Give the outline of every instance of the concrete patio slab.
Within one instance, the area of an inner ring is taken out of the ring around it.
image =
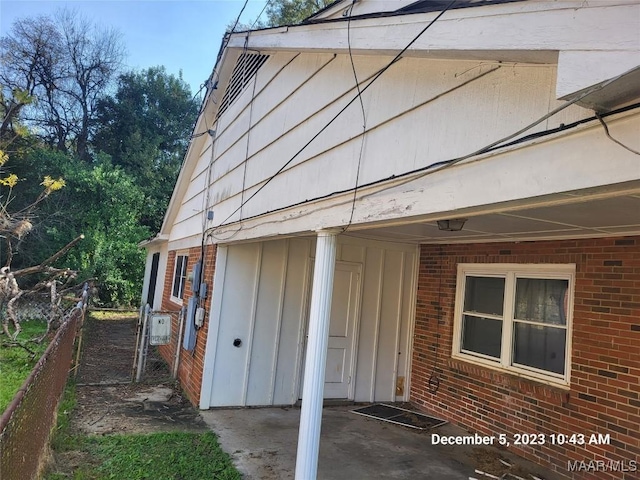
[[[398,479],[466,480],[470,477],[485,478],[474,473],[477,464],[473,458],[478,452],[469,446],[444,446],[431,444],[431,433],[436,432],[442,435],[469,435],[463,430],[448,424],[431,431],[423,432],[379,421],[351,413],[352,406],[333,406],[324,408],[323,413],[318,479],[335,480]],[[246,480],[281,480],[294,479],[300,408],[280,408],[216,409],[199,412],[207,425],[218,435],[222,448],[229,453]],[[556,478],[535,468],[536,473],[546,480]]]

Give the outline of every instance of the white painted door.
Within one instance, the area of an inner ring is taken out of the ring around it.
[[[359,307],[361,265],[352,263],[336,262],[334,277],[329,335],[325,375],[324,398],[329,399],[353,399],[354,391],[352,387],[354,380],[353,375],[355,371],[355,336]],[[302,385],[304,377],[304,359],[303,359],[300,395],[302,394]]]

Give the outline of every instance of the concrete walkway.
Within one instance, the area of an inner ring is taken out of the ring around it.
[[[351,413],[351,407],[324,407],[318,474],[319,479],[341,480],[398,479],[468,480],[474,473],[473,459],[469,458],[470,449],[463,447],[444,447],[431,445],[430,434],[379,421]],[[254,409],[217,409],[200,412],[204,420],[219,437],[223,449],[232,455],[235,463],[247,480],[285,480],[294,478],[296,450],[300,410],[296,408],[258,408]],[[465,433],[450,424],[437,428],[438,433],[449,435]]]
[[[409,429],[367,418],[350,412],[348,407],[324,407],[318,474],[318,479],[345,480],[374,479],[410,479],[467,480],[473,470],[459,462],[441,455],[436,448],[431,447],[428,436]],[[294,479],[296,451],[300,410],[296,408],[261,408],[257,409],[219,409],[200,412],[203,419],[219,437],[222,448],[232,455],[237,467],[244,475],[246,480],[279,480]]]

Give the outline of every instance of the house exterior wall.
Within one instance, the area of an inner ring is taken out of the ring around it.
[[[335,192],[351,190],[359,171],[358,184],[362,185],[471,153],[534,121],[562,103],[555,99],[556,65],[521,64],[501,65],[489,62],[403,58],[362,94],[368,128],[362,145],[362,117],[357,100],[266,186],[262,183],[276,173],[357,94],[349,56],[341,55],[281,52],[271,55],[242,93],[214,124],[215,139],[206,138],[170,230],[171,241],[201,232],[203,210],[213,210],[214,218],[207,227],[272,211]],[[637,179],[629,165],[636,158],[629,152],[621,151],[602,135],[601,125],[593,121],[588,127],[566,131],[534,147],[517,146],[472,164],[462,164],[388,191],[361,188],[353,223],[457,210],[466,206],[516,200]],[[346,224],[349,220],[352,191],[300,208],[275,224],[268,216],[254,222],[246,221],[232,239],[248,239],[292,232],[308,232],[321,227]],[[589,110],[573,105],[526,132],[532,134],[593,116]],[[374,74],[392,59],[385,56],[354,56],[354,62],[363,88]],[[485,190],[486,182],[472,182],[460,191],[460,176],[483,179],[499,176],[504,186],[525,184],[527,188]],[[638,120],[626,119],[612,127],[621,141],[634,146]],[[548,170],[560,168],[583,174],[549,177]],[[229,218],[259,187],[261,193]],[[265,222],[274,228],[262,231],[253,224]],[[602,172],[603,155],[612,163]],[[336,212],[325,209],[335,203],[341,206]],[[424,201],[417,203],[414,192],[419,192]],[[399,209],[389,210],[390,199]],[[221,238],[235,232],[232,226]],[[325,175],[339,170],[341,175]],[[411,210],[399,208],[410,204]]]
[[[220,302],[214,306],[214,316],[210,322],[216,325],[216,333],[209,341],[207,357],[212,366],[208,385],[209,403],[200,407],[219,406],[278,405],[295,403],[295,391],[292,379],[296,376],[300,337],[300,319],[304,310],[304,293],[310,245],[309,240],[292,240],[229,246],[225,257],[224,274],[220,291],[215,293]],[[241,343],[234,345],[237,338]]]
[[[568,474],[567,461],[617,460],[629,462],[640,459],[640,237],[609,238],[537,242],[421,246],[410,400],[426,411],[484,435],[507,434],[512,441],[514,433],[573,434],[610,434],[611,445],[550,445],[512,447],[515,452],[573,478],[586,479],[636,479],[638,472],[602,472]],[[452,358],[453,327],[457,266],[461,263],[505,263],[576,264],[570,387],[563,389]],[[429,382],[436,358],[440,384],[436,394],[430,393]]]
[[[190,401],[197,406],[199,401],[202,381],[206,340],[209,326],[208,316],[211,306],[211,301],[217,246],[208,244],[205,248],[205,266],[202,277],[203,281],[209,285],[208,294],[204,304],[206,312],[204,325],[196,333],[196,344],[193,352],[182,349],[182,344],[176,346],[181,349],[177,378]],[[193,247],[186,250],[169,250],[166,259],[166,267],[162,291],[161,310],[169,312],[178,312],[182,306],[171,299],[172,286],[176,254],[188,254],[187,272],[191,272],[201,256],[201,247]],[[173,365],[176,352],[168,345],[159,347],[160,354],[169,365]],[[186,281],[183,303],[186,306],[192,294],[190,281]],[[177,314],[172,316],[173,321],[172,328],[172,335],[178,336],[179,327]],[[157,296],[161,293],[158,289]]]
[[[227,246],[222,280],[219,304],[214,304],[211,319],[212,336],[207,345],[207,365],[211,366],[203,387],[205,399],[209,397],[200,407],[230,406],[292,405],[299,399],[306,326],[315,238],[293,238]],[[354,337],[354,369],[350,373],[353,379],[352,398],[357,401],[406,401],[408,397],[408,379],[417,259],[417,248],[413,246],[340,237],[335,260],[360,268],[360,286],[356,300],[359,304]],[[241,341],[240,345],[233,345],[236,339]]]

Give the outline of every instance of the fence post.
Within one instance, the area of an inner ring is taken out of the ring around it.
[[[136,373],[137,371],[137,363],[139,359],[138,353],[140,337],[141,330],[141,326],[143,322],[143,317],[145,310],[145,305],[141,305],[139,309],[139,314],[136,329],[136,336],[134,352],[134,358],[132,367],[131,380],[135,381],[137,377]]]
[[[85,317],[88,306],[89,286],[87,282],[85,282],[82,289],[81,299],[76,306],[81,312],[81,317],[78,323],[77,328],[77,341],[76,354],[73,373],[73,379],[77,378],[81,353],[82,344],[83,340],[83,329]]]
[[[185,308],[184,306],[180,309],[179,318],[178,335],[174,360],[174,364],[173,369],[172,376],[174,380],[177,378],[180,358],[180,354],[182,347],[182,340],[183,330],[185,315]]]
[[[144,365],[146,363],[147,343],[147,335],[148,321],[150,314],[151,309],[148,303],[144,310],[144,316],[142,328],[141,336],[139,344],[139,351],[137,357],[138,361],[137,366],[136,383],[141,381]]]

